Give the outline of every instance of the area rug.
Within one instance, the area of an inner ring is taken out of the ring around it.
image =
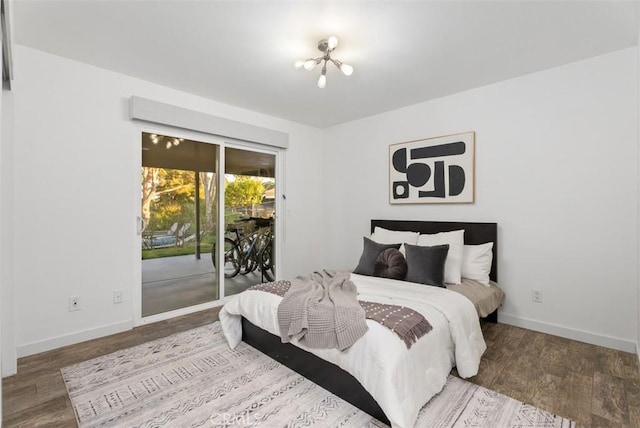
[[[218,322],[63,368],[62,373],[79,427],[330,427],[379,428],[387,426],[243,342],[234,350],[229,349]],[[421,428],[470,427],[575,427],[574,422],[457,378],[450,376],[444,390],[422,408],[416,426]]]

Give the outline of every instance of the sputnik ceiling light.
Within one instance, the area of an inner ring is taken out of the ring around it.
[[[332,36],[327,39],[323,39],[318,42],[318,48],[323,54],[322,56],[315,58],[311,58],[304,60],[299,60],[295,61],[294,66],[298,69],[303,68],[309,71],[313,69],[319,64],[323,62],[322,71],[317,83],[319,88],[325,88],[326,82],[327,63],[331,62],[347,76],[350,76],[353,72],[353,67],[340,61],[331,58],[331,54],[337,46],[338,42],[337,38]]]

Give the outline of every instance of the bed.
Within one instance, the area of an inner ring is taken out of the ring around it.
[[[353,275],[352,279],[358,288],[359,299],[382,302],[389,296],[382,296],[390,285],[394,291],[393,300],[395,304],[410,307],[424,314],[434,327],[431,332],[419,340],[408,350],[402,350],[390,331],[368,320],[369,332],[346,351],[307,349],[301,344],[282,344],[278,334],[276,307],[282,298],[255,291],[242,293],[226,304],[220,314],[223,330],[232,347],[242,340],[378,419],[399,428],[412,427],[422,405],[441,390],[452,367],[456,365],[461,376],[468,377],[477,374],[480,358],[486,347],[479,326],[476,306],[460,294],[440,288],[393,280]],[[473,245],[493,242],[494,254],[490,277],[492,281],[497,281],[497,225],[493,223],[465,223],[371,220],[371,231],[377,226],[392,230],[404,230],[430,234],[465,229],[465,244]],[[497,318],[497,310],[492,312],[491,318]]]
[[[395,220],[371,220],[371,232],[373,233],[376,227],[397,231],[410,231],[429,234],[459,230],[465,230],[464,237],[464,245],[476,245],[493,242],[493,258],[489,275],[490,281],[490,287],[480,287],[473,281],[465,281],[460,285],[447,285],[447,289],[463,294],[473,302],[480,317],[486,321],[494,323],[498,323],[498,309],[504,301],[505,295],[497,285],[498,277],[498,269],[497,260],[498,254],[497,223],[444,222]]]

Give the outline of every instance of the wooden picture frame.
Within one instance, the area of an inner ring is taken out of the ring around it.
[[[391,204],[442,203],[473,203],[475,198],[475,132],[462,133],[389,145],[389,196]]]

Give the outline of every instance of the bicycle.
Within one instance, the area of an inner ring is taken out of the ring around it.
[[[273,280],[272,244],[273,242],[272,227],[268,226],[261,229],[246,236],[241,236],[238,228],[230,228],[229,232],[235,233],[235,240],[225,236],[224,243],[224,274],[226,278],[232,278],[240,273],[245,275],[259,269],[263,275],[263,279]],[[212,260],[215,268],[216,262],[215,245],[212,254]],[[268,271],[272,271],[270,275]]]
[[[235,277],[239,273],[241,256],[238,248],[233,240],[225,237],[224,244],[224,264],[223,266],[225,279]],[[216,267],[216,251],[217,245],[214,245],[211,252],[213,265]]]
[[[260,257],[260,269],[262,273],[263,281],[275,281],[275,265],[273,255],[273,247],[274,237],[271,229],[266,236],[265,241],[262,247],[262,251]]]

